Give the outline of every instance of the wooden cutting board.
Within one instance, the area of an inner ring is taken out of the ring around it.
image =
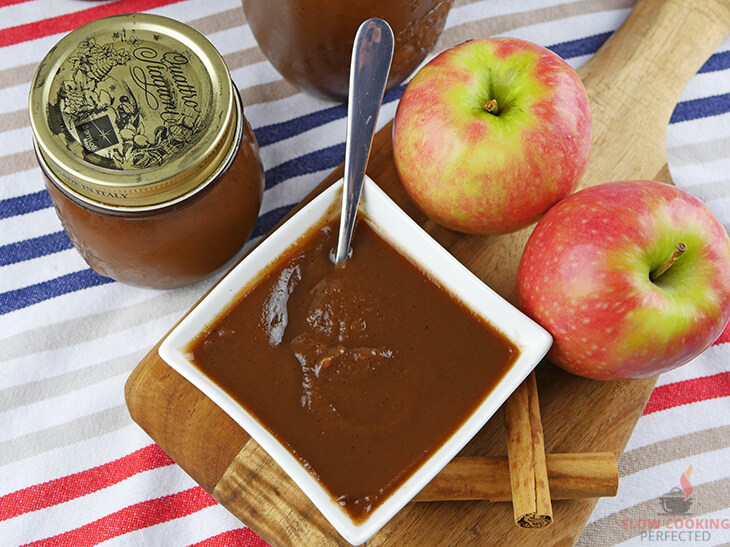
[[[582,186],[623,179],[650,178],[669,182],[665,151],[666,128],[675,105],[686,84],[730,32],[730,3],[726,0],[642,0],[624,24],[580,71],[591,102],[594,133],[593,153]],[[133,419],[188,473],[232,513],[272,545],[347,545],[284,473],[248,435],[206,397],[161,361],[155,346],[136,368],[126,384],[126,400]],[[494,545],[571,545],[577,539],[594,506],[596,500],[554,501],[555,525],[541,530],[517,529],[513,523],[510,503],[470,502],[411,503],[366,545]],[[545,362],[537,370],[547,451],[554,452],[610,451],[619,457],[656,381],[594,382],[570,375]],[[453,233],[428,221],[405,196],[392,163],[391,130],[390,124],[376,135],[367,173],[417,221],[481,279],[514,303],[517,265],[531,227],[505,236],[475,237]],[[501,415],[496,415],[464,450],[461,455],[506,455]],[[323,182],[313,195],[341,176],[341,167]]]

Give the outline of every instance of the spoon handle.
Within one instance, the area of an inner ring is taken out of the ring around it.
[[[392,59],[394,44],[393,32],[387,22],[381,19],[373,18],[362,23],[355,36],[350,71],[344,181],[342,207],[335,263],[339,264],[347,258],[367,163],[375,129]]]

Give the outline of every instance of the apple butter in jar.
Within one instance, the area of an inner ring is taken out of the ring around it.
[[[355,2],[343,0],[242,0],[249,27],[263,52],[284,78],[308,92],[343,101],[347,98],[351,52],[356,31],[362,22],[372,17],[382,18],[391,25],[395,37],[395,49],[387,89],[397,87],[422,62],[433,47],[445,24],[447,15],[453,0],[359,0]]]
[[[146,14],[128,14],[96,20],[68,34],[47,54],[36,72],[30,91],[30,115],[37,158],[46,178],[46,186],[66,233],[89,265],[100,274],[128,284],[156,288],[173,288],[197,282],[223,267],[242,248],[256,221],[264,189],[264,175],[254,134],[244,116],[242,102],[223,59],[208,40],[188,26],[167,18]]]

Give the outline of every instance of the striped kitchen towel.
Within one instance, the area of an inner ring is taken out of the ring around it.
[[[344,159],[345,106],[306,96],[284,80],[264,58],[247,26],[239,0],[123,0],[115,2],[84,2],[80,0],[0,0],[0,545],[146,545],[253,546],[265,543],[217,504],[132,422],[123,403],[123,385],[135,364],[214,281],[210,280],[176,291],[145,290],[115,283],[92,272],[72,247],[54,213],[34,157],[27,113],[28,86],[38,62],[63,34],[90,20],[116,13],[147,11],[184,21],[204,33],[223,54],[245,101],[247,117],[257,134],[266,171],[266,190],[260,217],[249,247]],[[730,542],[730,335],[726,335],[690,365],[662,376],[620,462],[621,482],[619,497],[601,500],[581,538],[580,545],[644,544],[715,545]],[[548,46],[577,67],[590,58],[632,10],[632,0],[481,0],[456,0],[436,50],[473,38],[497,34],[518,36]],[[669,164],[675,182],[705,200],[728,228],[730,216],[730,41],[726,41],[691,81],[673,115],[666,140]],[[662,504],[674,488],[693,499],[690,513],[667,518]],[[382,127],[393,115],[403,87],[387,93],[379,123]],[[701,535],[682,535],[690,529]]]

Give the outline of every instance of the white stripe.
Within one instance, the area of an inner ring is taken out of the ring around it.
[[[727,82],[730,81],[730,68],[721,71],[698,73],[691,79],[681,95],[679,100],[680,102],[700,99],[717,95],[722,95],[730,92],[730,90]]]
[[[614,10],[573,16],[545,23],[540,23],[508,31],[498,36],[510,36],[527,40],[546,46],[580,39],[612,31],[618,28],[629,15],[631,9]],[[561,37],[556,40],[556,36]]]
[[[262,147],[260,152],[264,165],[269,169],[296,157],[315,152],[318,150],[345,142],[346,132],[346,118],[342,117],[279,141],[271,145]],[[376,130],[380,130],[393,119],[397,106],[397,101],[393,101],[382,106],[378,119]]]
[[[346,129],[346,120],[342,118],[311,129],[282,141],[280,146],[273,146],[262,147],[260,154],[266,169],[270,170],[292,159],[344,142]]]
[[[0,293],[23,288],[84,269],[87,267],[79,253],[74,248],[28,260],[2,267],[2,276],[0,276]]]
[[[685,435],[695,432],[705,430],[708,426],[719,427],[730,425],[730,414],[728,410],[728,398],[717,398],[675,407],[643,416],[639,420],[633,434],[627,444],[625,451],[633,450],[671,438]],[[707,420],[711,415],[712,421]]]
[[[288,179],[269,190],[265,192],[260,214],[265,214],[277,208],[284,206],[294,206],[305,197],[330,173],[331,169],[326,169]]]
[[[271,64],[267,61],[258,62],[238,68],[231,71],[231,75],[233,80],[242,91],[242,97],[245,97],[245,88],[257,85],[270,83],[279,81],[283,81],[281,76]]]
[[[667,146],[669,150],[676,147],[691,143],[702,142],[709,138],[716,139],[730,135],[730,111],[722,114],[699,118],[682,122],[669,124],[667,132]]]
[[[242,9],[242,3],[238,0],[217,0],[213,1],[209,0],[185,0],[187,1],[177,3],[148,10],[145,12],[164,16],[181,21],[186,22],[191,21],[226,11],[232,9]]]
[[[246,90],[238,82],[245,108],[245,114],[254,129],[261,127],[290,121],[296,118],[311,114],[340,104],[336,102],[319,98],[311,97],[303,93],[299,93],[274,101],[252,105],[246,105]]]
[[[571,58],[566,60],[570,66],[577,70],[579,68],[589,60],[593,55],[589,54],[590,55],[585,55]]]
[[[53,298],[23,309],[17,310],[9,314],[0,315],[0,334],[8,337],[32,328],[55,324],[68,319],[78,318],[109,310],[124,309],[158,295],[167,294],[173,295],[182,302],[194,303],[222,274],[217,274],[190,286],[167,291],[134,287],[120,283],[115,283],[92,287]],[[4,357],[0,355],[0,363]]]
[[[0,113],[11,112],[28,108],[28,96],[29,86],[27,82],[16,85],[0,88]],[[4,56],[0,55],[0,59]]]
[[[4,163],[8,161],[6,156],[28,150],[32,150],[32,134],[30,126],[25,126],[16,129],[5,131],[0,131],[0,163]]]
[[[554,6],[564,3],[562,0],[524,0],[518,3],[511,0],[483,0],[451,9],[447,17],[445,28],[449,28],[463,24],[469,23],[490,17],[522,13]]]
[[[182,542],[186,545],[191,545],[228,531],[246,527],[221,505],[216,504],[201,510],[186,517],[173,520],[135,531],[99,544],[104,547],[140,546],[151,545],[174,545]]]
[[[39,167],[33,167],[31,169],[20,171],[6,175],[0,177],[0,200],[3,200],[37,192],[44,189],[43,176]],[[22,239],[28,238],[23,234]]]
[[[221,55],[225,55],[256,47],[257,43],[248,25],[237,26],[212,33],[206,34],[206,38],[214,45]],[[241,9],[239,4],[236,9]]]
[[[38,351],[2,364],[3,378],[2,388],[4,389],[78,370],[138,351],[146,352],[153,347],[180,318],[188,306],[184,310],[167,314],[149,321],[145,321],[132,327],[110,332],[106,329],[100,329],[104,334],[83,343],[46,351]],[[42,428],[48,424],[24,424],[20,421],[15,427],[22,427],[24,432],[32,431],[31,427]],[[115,398],[115,404],[121,403],[121,391]],[[63,332],[59,331],[57,336],[63,344]],[[138,363],[129,363],[130,371]],[[0,430],[0,436],[9,432]],[[73,409],[73,404],[67,408]]]
[[[252,105],[247,105],[247,98],[245,90],[246,82],[238,81],[234,75],[234,80],[241,91],[242,99],[245,106],[245,115],[254,129],[260,127],[291,121],[292,119],[314,113],[341,104],[334,101],[315,97],[300,93],[274,101]]]
[[[66,33],[58,33],[32,40],[17,43],[0,48],[2,55],[0,55],[0,70],[22,66],[29,64],[38,64],[46,54]],[[9,108],[5,105],[0,104],[0,112],[6,112],[16,110],[18,108]],[[25,82],[26,90],[28,82]]]
[[[130,418],[129,425],[121,429],[70,445],[61,447],[0,467],[0,474],[3,478],[0,482],[0,496],[32,486],[37,485],[96,467],[118,459],[153,443],[152,439],[136,424]]]
[[[730,344],[726,343],[710,347],[702,354],[690,362],[683,366],[663,374],[659,378],[657,384],[659,386],[717,374],[728,371],[727,364],[730,359]]]
[[[95,4],[90,3],[85,6],[80,6],[78,0],[34,0],[4,7],[2,9],[2,16],[0,19],[0,30],[7,28],[36,22],[41,19],[45,19],[73,13],[85,7],[93,7]]]
[[[712,161],[706,161],[677,165],[667,162],[670,166],[670,172],[675,183],[679,186],[686,189],[691,192],[694,186],[702,185],[708,183],[726,181],[730,179],[730,156],[725,157],[718,157]],[[730,194],[730,186],[728,184],[727,193]],[[714,177],[720,176],[719,180]]]
[[[119,405],[122,401],[120,395],[124,390],[124,385],[129,374],[136,363],[129,363],[129,371],[56,397],[48,398],[32,404],[19,407],[0,413],[0,421],[5,425],[0,431],[0,442],[16,439],[29,434],[64,424]],[[65,412],[59,412],[58,408],[63,408]]]
[[[726,143],[730,142],[730,128],[727,128],[727,135],[723,135],[719,132],[710,136],[698,142],[685,142],[671,147],[667,146],[667,154],[670,171],[676,170],[677,166],[697,164],[701,164],[705,161],[713,161],[718,158],[723,156],[724,150],[717,153],[713,156],[706,153],[709,146],[712,150],[719,148],[718,143],[723,141]],[[699,158],[695,158],[692,154],[696,149],[704,149]],[[724,172],[717,168],[715,175]],[[705,160],[704,157],[709,157],[709,160]],[[679,136],[675,132],[675,137]]]
[[[0,220],[0,246],[37,237],[62,230],[60,222],[53,207],[48,207],[24,214],[8,217]]]

